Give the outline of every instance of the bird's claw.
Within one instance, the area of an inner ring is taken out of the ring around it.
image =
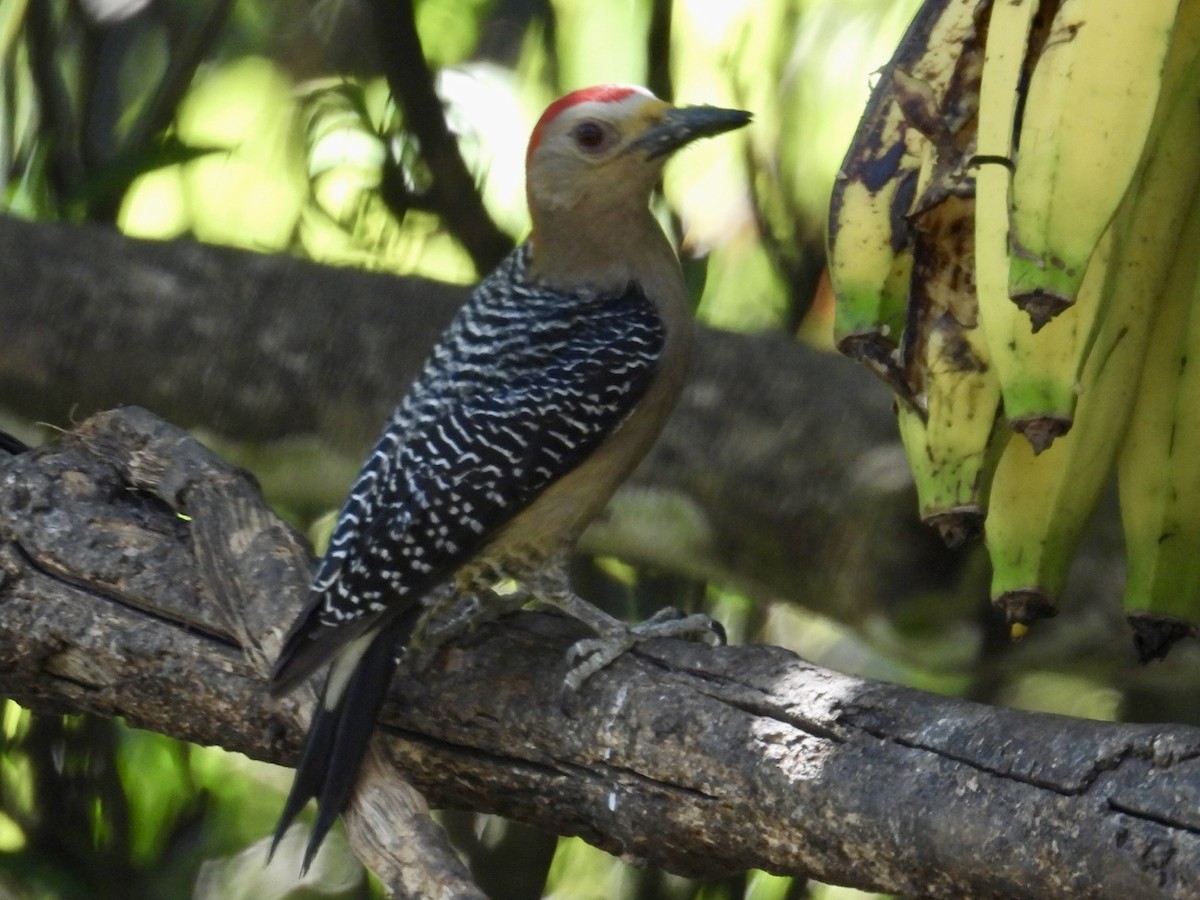
[[[643,641],[661,638],[674,638],[700,641],[710,646],[720,646],[726,644],[726,631],[720,623],[705,614],[685,615],[673,607],[666,607],[635,626],[612,631],[600,636],[576,641],[566,652],[568,668],[560,694],[560,707],[569,714],[575,696],[586,681]]]
[[[419,673],[427,669],[444,646],[475,632],[481,625],[498,620],[516,611],[528,601],[528,595],[523,593],[501,595],[490,592],[486,594],[454,595],[427,610],[420,619],[409,641],[406,651],[410,672]]]
[[[568,672],[564,678],[560,693],[560,705],[565,713],[570,713],[575,696],[586,681],[631,649],[639,642],[630,629],[602,637],[582,639],[571,646],[567,652]]]
[[[727,635],[724,626],[716,620],[702,613],[686,615],[674,607],[666,607],[630,630],[636,635],[645,635],[644,639],[671,637],[701,642],[713,647],[726,645]]]

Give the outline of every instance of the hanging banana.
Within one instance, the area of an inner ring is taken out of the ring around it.
[[[932,82],[909,67],[891,74],[885,98],[873,97],[874,131],[856,138],[842,173],[879,171],[880,108],[900,110],[890,127],[903,130],[907,142],[890,157],[912,199],[901,218],[896,190],[883,226],[879,208],[836,188],[829,238],[839,305],[846,301],[847,274],[867,271],[845,234],[862,234],[856,215],[871,213],[891,255],[874,254],[873,292],[861,291],[839,313],[839,324],[868,323],[861,333],[887,336],[888,378],[899,399],[900,430],[914,471],[923,518],[940,525],[936,511],[968,496],[986,516],[985,536],[993,563],[993,596],[1017,631],[1055,611],[1080,534],[1121,453],[1121,502],[1131,566],[1125,602],[1143,649],[1162,652],[1154,637],[1195,634],[1200,612],[1200,467],[1188,464],[1200,454],[1200,366],[1182,363],[1200,358],[1200,213],[1193,213],[1200,187],[1200,0],[1149,0],[1138,5],[1107,0],[1010,0],[975,5],[973,27],[957,31],[957,48],[940,48],[929,24],[949,15],[948,3],[926,2],[894,58],[954,60],[956,80]],[[898,338],[894,309],[883,328],[880,303],[887,283],[893,306],[903,292],[907,304]],[[842,328],[842,350],[857,354],[850,329]],[[1159,302],[1168,305],[1150,338]]]
[[[1200,467],[1196,463],[1200,449],[1200,328],[1200,2],[1189,0],[1181,5],[1174,40],[1164,76],[1163,99],[1155,126],[1161,130],[1146,168],[1146,201],[1160,206],[1155,232],[1143,236],[1148,267],[1165,258],[1171,266],[1162,288],[1162,306],[1150,340],[1131,426],[1117,462],[1121,507],[1129,566],[1124,603],[1142,661],[1163,656],[1178,639],[1194,634],[1200,612]]]
[[[838,299],[835,315],[835,341],[841,351],[867,365],[903,399],[911,402],[914,393],[903,377],[896,352],[904,324],[912,260],[907,219],[914,203],[929,131],[944,135],[954,130],[940,110],[955,106],[951,98],[958,90],[958,64],[964,48],[976,31],[976,11],[988,0],[930,0],[922,6],[890,62],[884,68],[836,180],[831,198],[828,234],[829,275]]]
[[[1066,0],[1054,16],[1046,34],[1035,34],[1030,47],[1040,47],[1033,66],[1020,129],[1018,160],[1012,180],[1005,294],[1030,315],[1015,315],[1009,302],[1000,301],[1000,290],[989,291],[984,315],[990,324],[990,346],[998,369],[1007,420],[1040,453],[1073,425],[1081,372],[1102,311],[1097,305],[1107,295],[1093,291],[1083,296],[1091,302],[1078,302],[1078,289],[1101,233],[1106,229],[1140,161],[1160,84],[1160,74],[1177,0],[1156,0],[1142,7],[1126,3],[1119,14],[1105,18],[1112,0]],[[1125,43],[1111,65],[1105,56],[1126,24],[1125,42],[1144,36],[1145,47],[1134,51]],[[1122,78],[1122,91],[1110,91],[1114,76]],[[1005,14],[1008,4],[999,5],[992,18]],[[1137,105],[1136,114],[1127,115],[1129,103]]]
[[[980,332],[974,298],[973,233],[974,198],[965,196],[948,193],[936,200],[936,205],[913,216],[914,243],[909,325],[901,352],[907,379],[917,387],[916,397],[920,407],[898,404],[899,429],[915,478],[921,519],[937,529],[948,546],[957,547],[982,530],[987,488],[1001,442],[1007,438],[1006,430],[996,428],[1000,391]]]
[[[840,298],[836,334],[842,352],[861,359],[886,379],[898,396],[900,431],[914,473],[922,519],[937,528],[948,545],[955,546],[981,531],[986,490],[995,458],[994,428],[1000,395],[979,329],[973,294],[973,184],[967,170],[983,55],[978,19],[987,3],[926,4],[882,75],[860,132],[846,159],[833,199],[830,229],[831,273]],[[867,175],[892,174],[882,190],[870,194]],[[864,228],[875,228],[874,253],[865,252]],[[894,169],[881,166],[882,158],[897,162]],[[894,310],[887,319],[879,310]]]
[[[978,121],[976,186],[977,210],[975,221],[977,298],[989,355],[1003,398],[1004,414],[1012,428],[1028,437],[1038,453],[1065,429],[1060,427],[1061,420],[1032,420],[1026,417],[1030,409],[1043,410],[1057,380],[1046,377],[1046,366],[1061,365],[1063,346],[1054,342],[1063,331],[1037,339],[1028,318],[1009,298],[1009,218],[1015,135],[1022,79],[1033,59],[1030,49],[1045,42],[1046,16],[1038,26],[1039,0],[1017,0],[994,5],[989,21]],[[1069,409],[1074,409],[1075,354],[1070,353]]]
[[[1200,193],[1195,197],[1179,244],[1192,250],[1176,254],[1152,331],[1131,422],[1117,465],[1129,565],[1123,604],[1132,627],[1139,657],[1144,661],[1161,657],[1181,638],[1195,634],[1194,621],[1200,608],[1200,429],[1200,316],[1200,226]]]
[[[1005,447],[993,478],[985,534],[992,563],[992,598],[1019,637],[1031,623],[1055,614],[1074,552],[1106,483],[1128,414],[1153,297],[1140,293],[1126,296],[1122,314],[1107,316],[1098,339],[1098,353],[1091,356],[1083,377],[1090,387],[1080,400],[1078,425],[1041,454],[1027,441],[1014,439]],[[1106,235],[1092,260],[1079,294],[1081,302],[1097,303],[1106,286],[1113,235]]]
[[[1158,97],[1163,65],[1179,0],[1062,0],[1031,77],[1020,134],[1020,155],[1014,178],[1009,294],[1028,314],[1036,331],[1074,302],[1094,249],[1108,226],[1140,162]]]
[[[1165,68],[1145,74],[1162,83],[1162,100],[1154,116],[1137,174],[1088,268],[1076,307],[1101,310],[1078,383],[1079,400],[1074,428],[1038,458],[1024,440],[1011,442],[997,467],[985,531],[993,566],[992,597],[1013,623],[1025,625],[1054,611],[1082,532],[1109,477],[1129,419],[1146,352],[1148,332],[1177,252],[1191,256],[1197,251],[1179,243],[1179,235],[1200,178],[1200,56],[1200,2],[1188,0],[1177,24]],[[1049,335],[1057,320],[1038,334]]]
[[[992,471],[1008,432],[996,422],[999,392],[982,347],[976,344],[977,329],[962,326],[950,313],[944,313],[930,329],[925,350],[927,415],[923,416],[909,404],[899,404],[897,410],[901,437],[912,466],[922,521],[936,528],[948,547],[957,547],[981,533]]]

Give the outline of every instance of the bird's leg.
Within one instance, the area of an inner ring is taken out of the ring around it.
[[[648,619],[634,626],[628,626],[585,600],[570,589],[564,559],[544,567],[528,584],[537,599],[555,607],[586,624],[596,632],[596,637],[582,639],[573,644],[567,652],[568,672],[564,680],[561,697],[564,708],[569,705],[574,696],[587,680],[643,641],[660,638],[677,638],[701,641],[715,647],[725,642],[725,633],[721,624],[703,614],[684,615],[672,606],[660,610]]]
[[[468,633],[484,623],[494,621],[520,609],[531,599],[530,593],[521,589],[503,593],[490,589],[468,593],[459,593],[448,585],[437,593],[432,602],[422,615],[410,638],[406,652],[411,670],[418,672],[428,667],[442,647]]]
[[[570,667],[564,680],[562,696],[564,704],[568,704],[575,694],[589,678],[644,641],[661,638],[676,638],[703,642],[713,646],[724,645],[726,637],[723,625],[703,613],[684,615],[673,607],[666,607],[640,623],[630,627],[622,626],[618,632],[602,633],[598,637],[581,639],[569,648],[567,658]],[[571,594],[574,602],[587,603],[576,595]]]

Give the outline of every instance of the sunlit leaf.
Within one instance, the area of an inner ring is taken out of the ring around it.
[[[637,877],[636,872],[622,865],[618,859],[588,844],[579,838],[561,838],[546,883],[545,900],[606,900],[610,898],[632,896]],[[611,803],[620,803],[615,787]]]
[[[186,746],[157,734],[130,728],[122,731],[117,757],[118,768],[130,812],[131,855],[134,861],[148,865],[160,858],[176,818],[192,799],[195,789],[190,776]]]
[[[726,239],[708,238],[698,231],[698,242],[719,245],[713,264],[720,270],[724,253],[755,257],[765,240],[771,241],[771,267],[819,269],[811,257],[820,252],[826,206],[836,170],[866,98],[871,58],[884,62],[916,5],[916,0],[884,5],[874,0],[678,0],[673,13],[672,72],[680,99],[743,107],[755,113],[753,125],[736,135],[723,137],[720,143],[741,142],[746,152],[717,156],[717,151],[697,146],[693,155],[710,152],[726,166],[742,165],[750,171],[713,178],[710,187],[740,201],[768,226],[759,234],[749,233],[750,247],[742,247],[740,229],[758,230],[728,199],[723,209],[706,200],[711,211],[690,216],[700,229],[723,229]],[[711,321],[742,329],[784,324],[788,313],[786,287],[790,272],[778,271],[771,278],[756,264],[756,283],[744,288],[733,279],[711,279],[703,306]],[[667,194],[682,204],[697,177],[688,154],[667,171]]]
[[[561,87],[568,90],[604,82],[622,82],[645,84],[648,70],[646,53],[653,0],[613,0],[601,3],[594,0],[552,0],[556,26],[555,30]]]
[[[280,250],[290,245],[308,190],[295,125],[295,108],[291,83],[276,65],[262,58],[248,57],[223,65],[202,79],[180,107],[177,130],[181,141],[188,145],[227,148],[226,154],[211,153],[184,166],[183,183],[194,234],[203,240],[261,250]]]
[[[0,813],[0,853],[14,853],[23,849],[26,844],[26,836],[17,823],[7,815]]]
[[[432,66],[446,66],[458,64],[466,59],[478,41],[480,21],[492,4],[490,0],[421,0],[416,5],[416,24],[426,58]]]
[[[520,85],[509,71],[488,63],[473,63],[439,73],[438,90],[446,105],[448,123],[458,139],[460,151],[481,189],[485,205],[494,221],[513,237],[523,237],[530,227],[524,191],[524,166],[527,137],[535,120],[520,99]]]

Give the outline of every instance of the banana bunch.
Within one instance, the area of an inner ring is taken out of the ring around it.
[[[987,360],[974,301],[974,185],[967,163],[973,151],[975,114],[983,59],[978,0],[931,0],[920,9],[891,62],[883,69],[831,195],[828,265],[837,296],[834,329],[838,348],[879,374],[897,395],[900,430],[915,476],[922,519],[938,528],[947,543],[957,545],[982,530],[990,460],[1006,435],[996,427],[1000,387]]]
[[[979,0],[937,0],[922,6],[874,91],[832,193],[830,218],[837,228],[830,228],[829,268],[838,296],[834,325],[837,348],[876,371],[904,400],[914,401],[896,353],[901,334],[912,334],[906,323],[913,259],[908,218],[920,205],[927,209],[937,204],[918,199],[918,180],[928,191],[936,173],[939,179],[962,160],[942,158],[942,154],[958,157],[956,134],[966,130],[973,112],[966,104],[955,113],[946,113],[958,97],[970,92],[959,83],[978,69],[975,11]],[[962,59],[968,47],[976,61]]]
[[[1151,326],[1132,419],[1116,461],[1129,567],[1123,600],[1142,661],[1160,657],[1181,637],[1194,635],[1200,604],[1200,406],[1200,189],[1192,178],[1190,203],[1185,215],[1147,225],[1167,261],[1157,313]],[[1157,172],[1156,191],[1149,189],[1144,203],[1148,220],[1155,215],[1151,202],[1172,203],[1169,191],[1175,180],[1168,169],[1176,165],[1200,169],[1200,92],[1194,89],[1181,93],[1171,114],[1181,119],[1146,171]],[[1194,61],[1188,77],[1194,85],[1200,83],[1200,61]],[[1131,270],[1130,279],[1142,277],[1143,271]]]
[[[1159,655],[1200,617],[1200,466],[1188,463],[1200,456],[1200,365],[1185,365],[1200,343],[1200,0],[1005,0],[927,0],[878,81],[834,189],[829,222],[830,273],[838,303],[835,331],[839,348],[880,374],[896,394],[900,431],[914,474],[922,517],[954,544],[983,529],[993,565],[992,595],[1019,636],[1035,620],[1055,613],[1080,536],[1114,470],[1118,469],[1130,564],[1126,602],[1143,657]]]

